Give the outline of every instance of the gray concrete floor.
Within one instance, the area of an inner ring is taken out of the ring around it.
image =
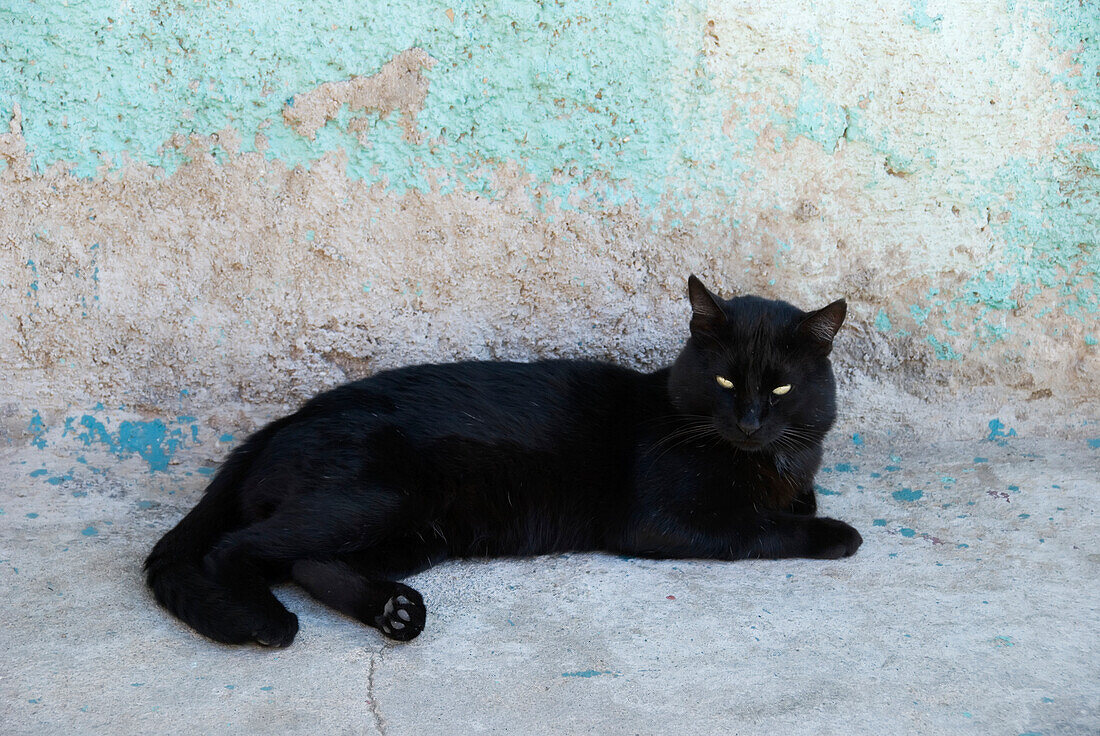
[[[902,733],[1075,734],[1100,733],[1100,552],[1097,509],[1100,483],[1100,427],[1086,425],[1079,436],[1059,439],[999,436],[948,442],[836,433],[821,477],[823,513],[853,522],[866,539],[856,558],[840,561],[654,561],[584,553],[531,559],[449,562],[414,579],[430,607],[427,631],[411,644],[393,644],[287,586],[277,593],[301,618],[301,634],[286,651],[225,647],[200,638],[154,605],[140,578],[140,562],[152,543],[198,499],[211,464],[233,443],[209,442],[176,451],[166,471],[152,472],[144,459],[61,439],[0,450],[0,732],[7,734],[309,733],[750,734]]]

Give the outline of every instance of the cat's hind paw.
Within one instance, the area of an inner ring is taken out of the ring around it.
[[[292,613],[284,610],[257,622],[252,632],[252,639],[262,646],[276,648],[286,648],[293,642],[299,626],[297,617]]]
[[[422,597],[416,590],[398,583],[393,594],[385,603],[382,611],[375,619],[375,625],[386,637],[399,641],[408,641],[419,635],[424,629],[426,618],[426,609]]]

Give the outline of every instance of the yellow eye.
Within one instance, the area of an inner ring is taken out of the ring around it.
[[[788,393],[792,388],[790,384],[780,386],[773,389],[772,393],[776,395],[784,395]]]
[[[729,389],[733,389],[733,382],[724,377],[716,374],[715,378],[717,382],[722,388]]]

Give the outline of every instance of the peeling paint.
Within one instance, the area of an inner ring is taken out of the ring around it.
[[[401,0],[363,12],[326,0],[305,7],[189,4],[88,0],[78,6],[16,0],[0,9],[0,27],[15,29],[0,63],[0,78],[17,80],[0,94],[1,240],[15,245],[0,254],[0,368],[19,377],[15,395],[41,396],[39,423],[4,426],[35,443],[46,442],[45,417],[99,400],[202,414],[227,405],[291,404],[323,387],[390,365],[425,360],[586,355],[652,368],[674,355],[683,334],[683,275],[697,269],[723,292],[760,292],[808,306],[830,293],[849,296],[851,325],[835,355],[845,374],[892,378],[916,396],[985,384],[1068,398],[1094,398],[1100,304],[1100,163],[1095,12],[1074,0],[990,7],[912,0],[853,23],[840,21],[829,3],[721,4],[684,0],[450,6]],[[104,434],[82,425],[93,442],[121,455],[140,455],[159,472],[189,428],[142,421]]]

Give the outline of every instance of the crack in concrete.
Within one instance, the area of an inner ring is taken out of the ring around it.
[[[368,681],[367,702],[371,712],[375,726],[379,734],[386,736],[385,720],[382,715],[374,692],[374,679],[377,666],[380,662],[386,649],[386,644],[384,643],[378,652],[372,652],[370,661],[368,673]]]

